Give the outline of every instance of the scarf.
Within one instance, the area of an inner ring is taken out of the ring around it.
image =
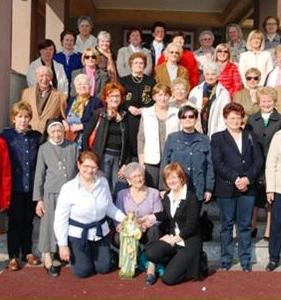
[[[84,111],[86,105],[89,100],[89,95],[85,95],[87,96],[77,96],[73,103],[71,110],[73,113],[74,114],[80,118],[82,118]]]

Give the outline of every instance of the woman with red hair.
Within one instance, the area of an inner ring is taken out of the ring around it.
[[[109,182],[110,189],[113,193],[117,181],[118,175],[122,174],[123,166],[127,160],[128,136],[127,113],[120,108],[124,100],[125,92],[123,86],[117,83],[107,83],[104,87],[102,91],[101,99],[105,107],[95,111],[93,116],[83,134],[83,150],[90,150],[96,153],[101,163],[101,168]]]

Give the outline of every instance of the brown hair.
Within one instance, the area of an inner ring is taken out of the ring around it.
[[[121,98],[121,102],[120,104],[124,102],[125,98],[125,91],[124,87],[121,84],[117,83],[111,82],[106,84],[105,84],[102,90],[101,97],[100,97],[104,105],[106,104],[106,100],[109,94],[114,90],[118,90],[120,92]]]
[[[136,52],[130,55],[128,63],[129,63],[129,66],[131,69],[133,61],[137,58],[141,58],[143,60],[144,64],[144,69],[147,65],[147,58],[145,54],[141,52]]]
[[[223,109],[223,117],[226,119],[231,112],[233,112],[241,116],[241,118],[244,118],[245,116],[245,112],[244,108],[241,104],[232,102],[226,105]]]
[[[79,164],[81,164],[87,159],[91,160],[95,162],[98,167],[99,165],[99,161],[98,157],[94,152],[90,151],[84,151],[80,153],[77,160]]]
[[[263,24],[263,28],[266,32],[266,26],[269,19],[274,19],[276,22],[279,30],[280,22],[280,21],[278,17],[274,16],[268,16],[264,19]]]
[[[246,77],[251,73],[255,73],[260,79],[261,77],[261,73],[259,69],[257,68],[252,67],[254,68],[249,68],[245,73],[245,77]]]
[[[264,95],[270,96],[274,102],[275,103],[276,103],[278,98],[278,94],[276,90],[274,89],[276,88],[268,87],[265,87],[258,89],[257,94],[257,102],[259,105],[260,101],[260,97]]]
[[[28,103],[24,101],[19,101],[12,105],[10,112],[10,121],[12,125],[14,123],[14,119],[16,115],[17,115],[21,112],[26,112],[30,119],[31,121],[32,117],[32,109],[29,103]]]
[[[165,92],[164,93],[169,95],[170,97],[172,93],[171,94],[171,90],[170,87],[166,85],[161,83],[157,83],[156,86],[155,84],[152,90],[152,96],[153,96],[157,94],[161,91]]]
[[[186,174],[182,165],[177,162],[173,162],[165,166],[165,167],[162,174],[163,181],[167,189],[168,187],[167,183],[167,179],[171,174],[172,173],[176,173],[177,175],[180,179],[182,183],[182,185],[186,184],[188,180],[188,178]]]

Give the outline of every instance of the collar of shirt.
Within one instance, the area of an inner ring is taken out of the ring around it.
[[[276,41],[276,42],[280,42],[280,36],[277,34],[275,34],[275,35],[271,37],[267,35],[267,39],[271,42]]]
[[[155,48],[162,49],[164,47],[164,43],[162,42],[158,42],[154,40],[153,41],[152,43]]]
[[[136,47],[131,44],[130,45],[130,46],[133,52],[135,53],[136,52],[140,52],[141,51],[141,47]]]
[[[186,200],[187,189],[187,185],[185,184],[184,184],[181,190],[180,194],[180,198],[177,200]],[[176,196],[174,192],[171,190],[168,195],[170,200],[173,201],[178,199],[175,199],[175,195]]]

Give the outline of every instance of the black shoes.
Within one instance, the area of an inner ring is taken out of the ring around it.
[[[270,261],[266,267],[266,269],[265,270],[269,272],[272,271],[273,271],[278,267],[279,263],[278,262]]]
[[[221,263],[221,265],[219,269],[221,271],[229,271],[231,267],[231,264],[225,263]]]
[[[53,277],[55,278],[59,276],[59,268],[56,267],[52,265],[52,267],[51,265],[48,269],[45,265],[44,268],[49,276]]]
[[[252,270],[251,266],[249,265],[245,266],[242,267],[243,272],[251,272]]]
[[[156,281],[156,276],[152,274],[147,274],[145,280],[146,285],[152,286]]]
[[[256,238],[258,230],[256,229],[258,228],[254,228],[251,232],[251,236],[252,238]]]

